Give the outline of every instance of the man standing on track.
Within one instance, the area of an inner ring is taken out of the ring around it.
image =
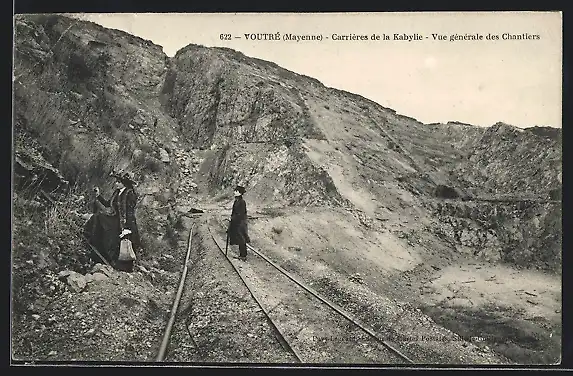
[[[247,251],[246,244],[251,242],[248,234],[247,219],[247,212],[246,203],[242,196],[245,192],[245,188],[241,186],[237,185],[234,191],[235,200],[233,205],[230,223],[227,232],[229,239],[229,245],[239,245],[239,260],[246,261]]]

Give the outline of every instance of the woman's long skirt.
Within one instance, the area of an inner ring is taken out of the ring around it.
[[[107,258],[108,262],[112,263],[116,261],[119,255],[120,236],[120,225],[118,216],[110,216],[103,213],[98,213],[91,216],[84,226],[84,234],[92,246],[94,246],[103,256]]]

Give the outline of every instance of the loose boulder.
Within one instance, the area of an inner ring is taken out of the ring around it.
[[[170,163],[170,157],[168,153],[165,149],[161,148],[159,149],[160,159],[160,160],[165,163]]]
[[[108,277],[109,277],[112,275],[113,271],[114,270],[110,267],[106,265],[99,263],[97,263],[92,269],[92,271],[91,271],[94,275],[95,277],[95,274],[103,274]]]
[[[96,272],[97,273],[93,273],[93,280],[96,281],[102,281],[108,279],[108,278],[109,277],[102,273]]]
[[[72,291],[76,292],[80,292],[84,290],[87,284],[87,282],[84,276],[83,275],[76,272],[71,272],[67,279],[67,282]]]

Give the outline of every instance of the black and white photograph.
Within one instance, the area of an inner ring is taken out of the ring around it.
[[[10,343],[12,364],[164,365],[168,366],[355,368],[549,366],[562,364],[562,12],[483,12],[256,13],[79,13],[15,14],[13,18]]]

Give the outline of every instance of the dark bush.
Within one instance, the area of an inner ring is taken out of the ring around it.
[[[74,53],[70,58],[68,65],[68,77],[71,82],[81,82],[86,81],[91,78],[93,74],[91,70],[84,59],[84,58]]]
[[[442,185],[438,185],[435,190],[435,196],[439,198],[449,199],[453,199],[461,197],[460,196],[456,189],[446,186]]]
[[[129,156],[133,153],[135,146],[135,142],[133,138],[130,133],[123,130],[117,130],[115,133],[115,140],[119,145],[121,154],[125,156]]]
[[[549,191],[549,196],[551,200],[561,200],[562,198],[562,190],[561,188],[557,188]]]
[[[162,162],[150,155],[145,153],[140,153],[134,160],[134,164],[137,166],[152,172],[160,172],[162,169]]]

